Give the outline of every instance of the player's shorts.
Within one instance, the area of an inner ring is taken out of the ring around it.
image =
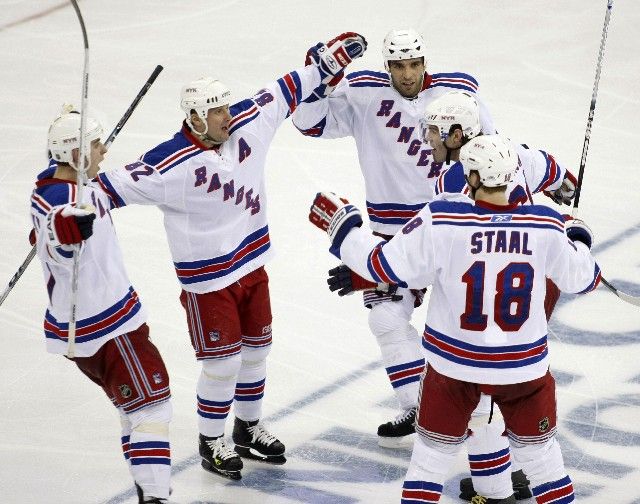
[[[549,371],[542,377],[528,382],[505,385],[484,385],[461,381],[438,373],[432,366],[428,365],[421,382],[417,420],[417,432],[431,440],[449,444],[458,444],[466,439],[469,420],[479,401],[481,392],[490,395],[502,413],[508,435],[513,439],[522,443],[543,443],[556,433],[556,420],[555,381]]]
[[[73,359],[77,366],[89,379],[101,386],[112,402],[129,414],[147,406],[158,404],[170,398],[169,376],[159,351],[149,338],[149,327],[144,323],[134,331],[120,335],[104,344],[92,357],[78,357]]]
[[[191,342],[198,360],[224,358],[240,353],[242,345],[252,349],[270,345],[272,341],[272,333],[271,329],[272,317],[268,284],[268,276],[265,269],[261,267],[221,290],[200,294],[182,291],[180,300],[186,312]]]

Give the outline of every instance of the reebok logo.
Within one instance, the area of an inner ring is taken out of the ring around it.
[[[491,217],[491,222],[501,223],[506,222],[510,222],[512,218],[512,215],[495,215]]]

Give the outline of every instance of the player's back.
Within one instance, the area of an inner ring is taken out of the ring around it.
[[[546,284],[545,277],[557,278],[571,292],[584,288],[584,272],[577,286],[560,277],[570,271],[558,272],[556,257],[560,257],[568,244],[564,231],[564,221],[558,213],[547,207],[538,205],[518,206],[495,206],[480,202],[453,202],[444,200],[431,203],[434,282],[422,345],[430,352],[429,360],[439,370],[464,380],[483,383],[512,383],[529,380],[542,375],[547,367],[547,328],[544,306]]]

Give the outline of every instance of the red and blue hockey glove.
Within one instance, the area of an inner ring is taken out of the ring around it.
[[[544,191],[545,195],[552,199],[555,203],[560,204],[571,205],[573,198],[574,198],[577,185],[577,180],[573,174],[567,170],[561,186],[554,191]]]
[[[317,193],[312,205],[310,208],[309,221],[322,230],[327,232],[332,243],[330,250],[331,253],[339,257],[339,249],[345,237],[353,227],[360,227],[363,222],[361,212],[354,206],[350,204],[346,199],[342,199],[333,193],[327,192]]]
[[[363,55],[367,47],[367,43],[364,37],[354,32],[346,32],[339,35],[327,43],[319,43],[309,49],[306,56],[305,65],[314,64],[318,67],[321,75],[322,83],[331,87],[335,87],[343,75],[344,68],[355,59]]]
[[[77,244],[89,238],[93,232],[93,222],[96,216],[94,207],[90,205],[82,208],[78,208],[70,203],[60,208],[55,209],[47,215],[46,222],[48,237],[51,245],[56,246]]]
[[[583,243],[590,249],[592,245],[594,238],[592,231],[585,222],[579,219],[574,219],[569,216],[564,216],[566,221],[565,224],[566,233],[569,239],[573,241],[578,241]]]

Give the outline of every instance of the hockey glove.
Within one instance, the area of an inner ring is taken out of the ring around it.
[[[567,170],[561,186],[554,191],[544,191],[545,195],[552,199],[555,203],[560,204],[570,205],[575,195],[577,184],[577,180],[573,174]]]
[[[574,219],[566,215],[564,219],[569,218],[565,224],[566,234],[570,240],[582,242],[590,249],[593,242],[593,234],[590,228],[586,224],[585,222],[579,219]]]
[[[337,36],[326,44],[319,43],[312,47],[308,50],[305,62],[306,65],[315,64],[318,68],[320,72],[322,83],[328,86],[335,87],[343,75],[344,68],[355,59],[363,55],[367,47],[367,43],[364,37],[354,32],[346,32]]]
[[[367,280],[358,275],[347,266],[343,264],[328,271],[329,277],[327,281],[330,291],[338,291],[338,296],[343,296],[351,294],[356,291],[360,290],[377,289],[379,285],[375,282]]]
[[[310,222],[328,234],[332,243],[330,252],[339,257],[339,249],[345,237],[353,227],[360,227],[363,223],[361,212],[354,206],[350,204],[346,199],[342,199],[333,193],[327,192],[317,193],[310,210],[309,218]]]
[[[363,278],[353,271],[347,266],[343,264],[328,271],[330,277],[326,280],[332,293],[337,290],[339,296],[349,295],[356,291],[369,290],[374,290],[378,296],[390,296],[391,301],[400,301],[404,296],[396,294],[398,286],[394,284],[378,283]]]
[[[31,246],[37,245],[36,244],[36,232],[34,228],[32,228],[29,234],[28,239]]]
[[[93,232],[93,222],[96,216],[94,207],[90,205],[83,208],[78,208],[70,203],[60,208],[55,209],[46,216],[46,223],[49,240],[52,246],[69,245],[76,244],[89,238]]]

